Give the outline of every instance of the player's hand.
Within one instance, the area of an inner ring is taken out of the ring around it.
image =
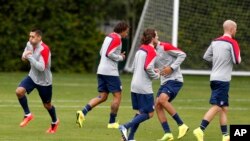
[[[125,51],[120,54],[123,58],[124,61],[126,57],[125,54],[126,52]]]
[[[173,69],[169,66],[165,67],[164,67],[160,73],[162,76],[170,75],[173,71]]]
[[[32,51],[28,50],[23,53],[23,57],[21,58],[27,59],[28,57],[28,56],[32,55]]]
[[[154,70],[156,73],[160,73],[160,70],[157,68],[154,69]]]

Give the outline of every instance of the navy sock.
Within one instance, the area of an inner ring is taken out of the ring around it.
[[[55,123],[57,120],[55,109],[55,107],[53,105],[52,108],[48,110],[49,113],[51,117],[53,123]]]
[[[109,123],[115,123],[115,121],[117,114],[111,113],[110,114],[110,118]]]
[[[132,121],[124,125],[126,129],[127,128],[128,129],[137,124],[139,124],[144,121],[148,119],[149,119],[149,115],[145,113],[141,113],[143,114],[140,114],[135,117],[134,117]]]
[[[30,112],[28,105],[27,99],[25,95],[21,98],[19,99],[18,99],[20,104],[22,107],[24,111],[25,115],[29,114]]]
[[[82,111],[84,115],[87,115],[88,112],[91,111],[92,108],[88,103],[83,109]]]
[[[201,123],[200,128],[204,131],[205,130],[209,123],[208,121],[203,119]]]
[[[135,125],[131,127],[130,132],[128,138],[128,140],[134,140],[134,135],[137,130],[139,126],[139,124],[135,124]],[[140,114],[136,114],[134,117],[134,118],[139,115]]]
[[[163,129],[165,133],[170,133],[171,132],[169,126],[167,122],[162,122],[164,123],[161,123]]]
[[[183,124],[183,122],[177,113],[172,116],[173,118],[179,126]]]
[[[221,128],[220,126],[222,134],[224,135],[228,135],[227,129],[227,125],[221,125]]]

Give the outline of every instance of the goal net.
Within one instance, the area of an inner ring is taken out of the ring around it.
[[[236,1],[237,0],[218,1],[214,0],[206,2],[202,0],[188,0],[184,1],[174,0],[146,0],[144,6],[137,29],[136,33],[133,40],[131,48],[124,70],[128,72],[132,72],[132,66],[135,54],[140,44],[141,33],[147,28],[155,28],[158,32],[160,41],[172,42],[175,45],[187,53],[187,57],[181,66],[183,74],[196,74],[205,75],[209,74],[211,68],[211,64],[206,62],[202,58],[205,51],[213,39],[214,39],[223,34],[222,23],[228,19],[234,20],[238,24],[236,36],[236,40],[240,43],[242,63],[239,65],[235,65],[233,75],[245,75],[250,76],[250,46],[249,48],[250,40],[250,33],[248,28],[250,24],[250,9],[248,8],[250,5],[250,1],[246,0]],[[174,31],[177,31],[178,39],[177,37]],[[176,1],[178,1],[178,5],[176,8]]]

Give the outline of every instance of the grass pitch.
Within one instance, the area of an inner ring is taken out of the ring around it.
[[[24,128],[18,127],[23,117],[23,112],[19,104],[15,95],[15,90],[18,84],[28,73],[0,73],[0,117],[1,121],[0,130],[0,141],[102,141],[120,141],[121,137],[120,132],[115,129],[107,129],[107,124],[109,119],[110,103],[112,99],[112,94],[106,102],[93,109],[87,116],[83,128],[77,127],[75,123],[75,115],[77,110],[81,110],[84,105],[92,98],[98,95],[97,90],[96,74],[53,74],[53,103],[56,108],[57,114],[60,119],[60,124],[57,133],[52,135],[44,133],[49,127],[51,120],[48,113],[44,108],[36,90],[33,91],[28,97],[29,106],[31,111],[34,115],[34,119]],[[184,86],[173,103],[179,114],[184,121],[190,128],[189,132],[181,141],[194,141],[195,139],[192,133],[193,129],[198,127],[203,116],[210,106],[208,102],[210,95],[209,76],[194,76],[184,75]],[[228,116],[229,124],[250,124],[250,77],[233,77],[231,82],[230,93],[230,104]],[[135,136],[136,141],[155,141],[164,134],[162,129],[155,114],[153,118],[141,124]],[[121,78],[123,86],[123,97],[117,119],[122,123],[128,122],[134,116],[134,112],[131,108],[130,91],[130,87],[131,75],[126,74],[122,74]],[[221,133],[217,116],[210,124],[206,130],[205,137],[205,141],[221,141]],[[178,133],[178,127],[171,117],[167,115],[171,130],[176,140]],[[159,79],[154,82],[154,92],[156,93],[159,86]]]

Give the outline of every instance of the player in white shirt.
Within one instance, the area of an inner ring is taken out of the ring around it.
[[[119,124],[116,122],[116,118],[119,107],[121,101],[122,93],[122,85],[119,77],[118,66],[118,62],[120,61],[124,61],[125,57],[125,52],[121,53],[122,47],[122,43],[121,39],[126,37],[128,35],[129,27],[127,23],[123,22],[119,22],[114,28],[114,32],[111,33],[107,36],[105,38],[100,51],[100,55],[101,57],[97,72],[98,86],[98,88],[99,96],[96,97],[90,100],[85,106],[82,110],[77,111],[76,116],[76,123],[81,127],[83,126],[83,122],[88,112],[98,105],[106,101],[110,92],[111,93],[113,94],[113,100],[111,104],[111,109],[109,122],[107,128],[118,128]]]
[[[153,29],[146,29],[143,34],[142,38],[141,43],[142,44],[139,49],[136,53],[133,66],[133,76],[131,84],[131,95],[132,105],[133,109],[137,111],[133,119],[125,124],[119,126],[119,130],[121,131],[122,135],[124,141],[134,141],[134,135],[136,131],[139,126],[139,124],[152,117],[153,117],[154,111],[154,100],[152,84],[152,79],[157,79],[160,77],[159,70],[155,69],[154,66],[156,55],[154,44],[158,42],[158,37],[157,32]],[[128,129],[130,129],[129,137],[127,134]]]
[[[240,50],[239,46],[237,42],[234,38],[237,30],[237,25],[234,21],[230,20],[226,20],[223,25],[224,35],[212,41],[210,45],[206,51],[203,57],[207,62],[212,62],[212,71],[210,75],[210,83],[211,93],[210,102],[211,106],[204,116],[201,122],[200,127],[196,128],[193,132],[197,139],[197,141],[203,141],[204,136],[204,132],[207,127],[217,114],[219,114],[219,118],[220,126],[222,134],[222,141],[229,141],[230,139],[228,132],[227,125],[227,115],[229,103],[229,90],[231,78],[232,68],[233,70],[233,64],[240,64],[241,61]]]

